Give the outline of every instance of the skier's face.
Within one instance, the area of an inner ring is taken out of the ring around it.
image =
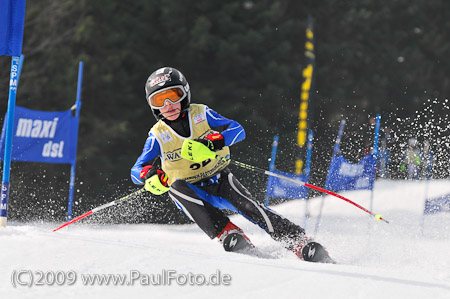
[[[166,101],[166,105],[162,108],[161,107],[160,111],[164,118],[165,118],[170,121],[176,120],[179,116],[181,111],[181,102],[174,104],[169,101]]]

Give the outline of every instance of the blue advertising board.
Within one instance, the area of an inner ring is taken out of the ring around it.
[[[71,164],[75,162],[76,156],[76,151],[78,127],[78,117],[72,115],[72,110],[57,112],[38,111],[16,106],[14,115],[12,145],[12,152],[11,161],[37,162],[50,163]],[[5,135],[7,118],[5,119],[1,135],[0,150],[0,157],[2,157],[5,149]]]

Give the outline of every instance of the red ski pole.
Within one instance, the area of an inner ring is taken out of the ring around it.
[[[387,220],[383,219],[382,215],[380,214],[375,214],[354,202],[340,195],[328,190],[315,186],[305,182],[304,184],[305,186],[316,190],[322,192],[336,197],[342,199],[347,202],[370,214],[378,220],[382,220],[387,223],[389,223]]]
[[[71,220],[67,222],[52,231],[54,232],[62,228],[80,220],[92,214],[111,206],[115,205],[120,202],[129,199],[138,195],[146,191],[144,188],[142,188],[128,195],[105,204],[95,208]]]
[[[256,172],[276,177],[293,182],[297,184],[302,185],[330,195],[334,196],[343,200],[353,205],[367,213],[371,215],[379,221],[381,220],[389,224],[389,222],[383,218],[381,214],[376,214],[368,210],[347,198],[328,190],[318,187],[314,185],[288,177],[272,172],[253,166],[247,164],[222,157],[216,155],[216,158],[228,161],[233,164],[246,169]]]

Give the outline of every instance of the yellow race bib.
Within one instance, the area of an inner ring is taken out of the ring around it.
[[[207,121],[206,114],[206,106],[199,104],[191,104],[187,115],[190,123],[191,135],[187,138],[179,135],[169,126],[165,122],[161,120],[156,123],[150,131],[155,135],[160,146],[162,169],[168,176],[170,185],[176,180],[180,179],[192,183],[198,182],[213,176],[219,171],[225,168],[230,162],[217,159],[210,159],[197,163],[186,160],[181,157],[181,148],[185,139],[190,139],[203,138],[208,135],[216,132],[212,130]],[[227,146],[215,153],[223,157],[229,157],[230,152]]]

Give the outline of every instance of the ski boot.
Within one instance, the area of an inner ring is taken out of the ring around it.
[[[224,247],[225,251],[236,252],[240,252],[247,251],[255,247],[241,229],[234,224],[230,220],[222,232],[217,237]]]
[[[331,263],[335,264],[336,263],[329,255],[327,250],[320,244],[312,240],[308,240],[305,236],[304,239],[300,241],[297,245],[292,248],[292,251],[302,260],[310,262],[327,263]]]

